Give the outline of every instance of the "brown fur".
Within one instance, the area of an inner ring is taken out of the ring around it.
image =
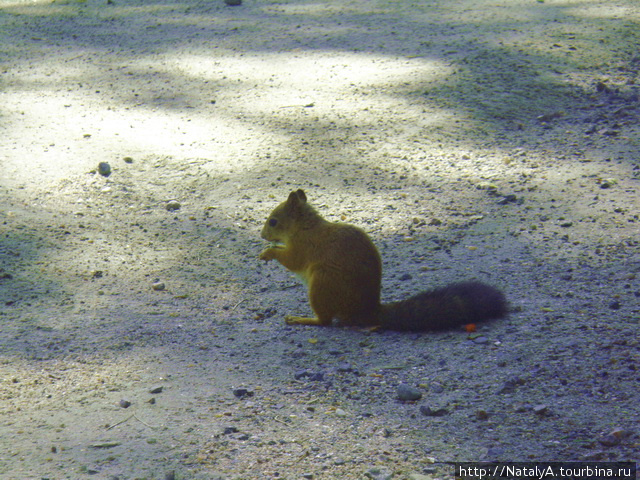
[[[376,326],[397,330],[435,330],[502,317],[506,314],[506,301],[502,293],[490,286],[477,282],[459,283],[420,294],[403,301],[385,305],[380,304],[380,293],[382,269],[380,256],[375,246],[364,231],[354,226],[342,223],[331,223],[322,218],[308,203],[303,189],[289,194],[288,199],[273,210],[262,229],[261,236],[274,244],[262,252],[259,258],[266,261],[276,259],[286,268],[300,276],[308,287],[310,304],[316,317],[286,316],[286,323],[329,326],[335,318],[343,325]]]

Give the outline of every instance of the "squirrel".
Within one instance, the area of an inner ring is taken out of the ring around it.
[[[328,222],[308,203],[305,192],[299,189],[290,193],[288,198],[271,212],[261,232],[261,237],[273,244],[261,253],[259,259],[266,261],[276,259],[286,268],[299,276],[307,286],[310,305],[316,317],[286,316],[286,324],[329,326],[336,320],[344,326],[372,327],[403,331],[427,331],[449,329],[454,327],[504,317],[507,312],[507,303],[504,295],[494,287],[475,281],[457,283],[421,293],[405,300],[383,305],[380,300],[382,269],[380,254],[367,234],[361,229],[350,224]]]

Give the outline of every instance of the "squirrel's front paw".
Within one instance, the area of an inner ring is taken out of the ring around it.
[[[266,248],[259,256],[259,260],[269,261],[275,258],[274,251],[270,248]]]

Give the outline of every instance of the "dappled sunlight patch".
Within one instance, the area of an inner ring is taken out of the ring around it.
[[[87,356],[80,358],[50,359],[45,362],[36,360],[28,360],[4,354],[0,356],[0,412],[3,416],[15,413],[17,408],[35,411],[50,407],[54,403],[62,410],[79,402],[87,403],[89,399],[102,405],[109,404],[109,397],[114,398],[114,394],[132,382],[140,381],[145,375],[145,370],[140,369],[140,363],[144,363],[140,358],[123,355],[108,360],[104,358]]]
[[[357,145],[363,138],[355,132],[364,131],[395,118],[394,129],[404,129],[408,131],[435,125],[444,126],[454,112],[431,105],[429,99],[422,96],[426,85],[433,86],[448,82],[455,68],[436,59],[422,58],[411,59],[353,53],[321,52],[303,54],[293,52],[283,53],[210,58],[199,56],[181,56],[167,61],[166,69],[176,66],[187,76],[221,86],[215,108],[221,112],[244,123],[250,129],[265,127],[283,135],[275,137],[273,145],[286,144],[299,138],[304,142],[329,138],[338,133]]]
[[[425,83],[432,86],[446,82],[454,69],[438,60],[397,58],[359,54],[338,54],[325,52],[312,55],[290,54],[263,54],[244,57],[191,55],[164,55],[158,60],[147,59],[131,62],[106,56],[94,62],[83,62],[84,54],[77,56],[70,52],[61,55],[68,58],[62,64],[48,61],[19,68],[11,73],[6,91],[2,93],[4,109],[12,113],[4,147],[10,149],[20,145],[30,162],[26,163],[15,157],[9,159],[8,168],[17,178],[54,180],[68,171],[87,172],[106,157],[139,156],[151,152],[164,155],[209,158],[211,163],[225,169],[253,164],[261,151],[279,144],[286,148],[295,127],[320,128],[332,121],[347,133],[352,126],[375,125],[395,116],[398,124],[412,130],[417,126],[444,125],[451,115],[447,111],[432,107],[422,94]]]
[[[87,8],[91,2],[87,0],[0,0],[0,11],[4,11],[10,14],[19,15],[26,15],[38,17],[51,17],[58,16],[62,17],[77,16],[79,8]],[[116,5],[120,2],[114,2],[111,5],[105,0],[101,9],[95,10],[98,14],[102,13],[107,14],[112,17],[121,17],[134,15],[151,14],[159,14],[175,10],[175,5],[160,4],[154,3],[150,5],[128,6],[124,6]]]
[[[567,12],[576,17],[591,19],[620,19],[626,22],[640,21],[640,9],[638,5],[634,6],[620,4],[619,2],[594,0],[588,1],[581,0],[566,1],[568,8]],[[573,4],[577,4],[574,8]]]
[[[344,102],[344,97],[358,89],[386,87],[388,92],[395,88],[399,97],[412,84],[439,80],[444,82],[454,69],[450,65],[436,59],[421,58],[412,59],[327,51],[328,52],[304,53],[293,52],[255,55],[209,57],[205,55],[188,56],[178,55],[171,61],[186,75],[209,81],[225,81],[227,85],[240,84],[242,88],[247,88],[247,93],[257,95],[261,92],[268,95],[290,93],[288,100],[283,104],[273,101],[275,108],[313,100],[318,97],[331,95],[332,99]],[[358,99],[354,99],[338,108],[349,109]]]
[[[278,0],[267,0],[262,8],[264,12],[295,16],[308,16],[313,17],[318,16],[359,14],[368,16],[388,13],[392,10],[383,2],[368,2],[364,3],[355,1],[347,2],[333,2],[321,1],[291,4]]]

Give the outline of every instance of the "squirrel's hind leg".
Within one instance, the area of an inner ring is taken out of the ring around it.
[[[292,325],[331,326],[335,315],[333,309],[331,300],[328,298],[326,290],[318,287],[320,287],[317,276],[312,279],[309,288],[309,297],[310,305],[316,317],[308,317],[289,315],[285,317],[286,324]]]
[[[331,277],[326,275],[321,269],[316,269],[309,277],[309,282],[308,286],[309,290],[309,303],[316,317],[306,317],[289,315],[285,319],[287,324],[296,325],[331,326],[337,315],[336,299],[339,299],[339,285],[336,289],[336,282]]]

